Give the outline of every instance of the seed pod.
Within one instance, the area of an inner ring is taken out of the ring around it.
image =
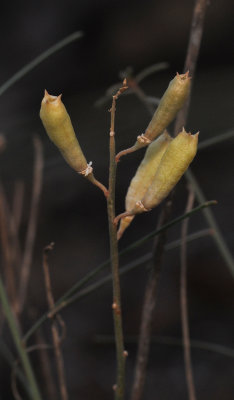
[[[153,179],[162,157],[172,139],[170,135],[165,131],[159,138],[151,143],[146,152],[144,157],[137,170],[135,175],[131,181],[126,197],[125,201],[126,211],[131,211],[134,207],[137,201],[141,200],[144,196],[152,182]],[[125,230],[130,224],[135,216],[127,216],[121,219],[120,226],[118,232],[118,239],[120,238]]]
[[[69,165],[77,172],[81,173],[87,169],[87,162],[84,156],[77,139],[70,118],[64,105],[61,100],[61,95],[57,96],[49,95],[47,91],[45,91],[45,94],[41,104],[40,117],[47,133],[52,142],[56,145]]]
[[[61,95],[57,96],[49,95],[45,89],[45,94],[41,104],[40,117],[47,133],[52,142],[56,145],[69,165],[77,172],[81,174],[102,190],[106,197],[108,193],[107,189],[98,181],[97,181],[92,173],[93,169],[91,166],[92,163],[87,164],[86,159],[81,149],[73,128],[71,120],[64,105],[61,100]]]
[[[188,75],[188,71],[186,74],[177,74],[174,79],[170,82],[168,87],[166,91],[161,99],[152,119],[149,124],[144,135],[148,140],[153,140],[172,122],[175,117],[177,113],[182,107],[185,101],[188,96],[190,88],[190,83],[191,79]]]
[[[185,101],[188,96],[190,89],[190,84],[191,78],[188,76],[189,72],[185,74],[177,74],[174,78],[170,83],[166,91],[161,99],[159,104],[144,134],[138,136],[135,144],[130,148],[122,151],[117,155],[116,160],[118,161],[121,156],[135,151],[141,148],[146,146],[158,137],[167,127],[171,123],[175,117],[177,113],[182,107]]]
[[[187,169],[195,156],[197,151],[198,138],[198,134],[192,135],[184,130],[178,134],[176,138],[172,140],[162,158],[156,173],[149,188],[141,201],[140,207],[143,207],[140,212],[151,209],[158,205],[170,192],[180,179]],[[137,208],[139,209],[139,204]]]

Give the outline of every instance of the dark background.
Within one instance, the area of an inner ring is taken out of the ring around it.
[[[94,104],[105,92],[108,87],[119,80],[119,73],[131,65],[136,73],[150,65],[164,61],[169,63],[169,68],[151,76],[142,82],[142,88],[151,96],[161,96],[176,72],[182,72],[187,46],[193,6],[193,1],[85,1],[8,2],[1,6],[0,45],[1,52],[0,84],[39,54],[64,37],[77,30],[83,30],[84,37],[50,57],[0,97],[0,131],[6,136],[7,148],[0,160],[0,175],[11,202],[14,182],[18,179],[24,180],[26,189],[21,239],[23,245],[30,199],[33,159],[32,135],[37,132],[44,145],[44,177],[37,232],[27,306],[35,308],[38,318],[46,309],[45,294],[41,264],[42,248],[53,240],[56,244],[50,259],[55,298],[59,296],[77,280],[108,257],[108,238],[105,200],[100,192],[70,169],[46,136],[38,116],[44,88],[54,95],[63,94],[63,100],[69,111],[81,145],[89,161],[93,161],[96,176],[106,184],[108,176],[108,154],[109,104],[97,109]],[[201,141],[234,128],[233,97],[234,74],[233,69],[233,0],[211,1],[208,8],[200,55],[194,80],[190,111],[186,129],[194,133],[199,130]],[[67,327],[67,336],[63,346],[70,399],[111,399],[115,375],[115,353],[113,344],[97,344],[96,335],[113,335],[111,307],[111,284],[108,285],[64,310],[62,314]],[[207,236],[188,245],[188,277],[190,332],[193,339],[208,341],[234,348],[233,298],[234,281],[212,238]],[[226,241],[233,255],[233,209],[234,195],[233,172],[233,138],[200,152],[191,166],[208,199],[218,199],[218,204],[213,211]],[[173,398],[187,399],[182,348],[153,343],[151,349],[144,400],[169,400]],[[192,358],[198,399],[234,399],[233,368],[233,358],[199,349],[192,349]],[[181,338],[179,299],[179,276],[180,264],[179,249],[168,252],[165,256],[152,335],[168,335]],[[135,96],[125,96],[118,102],[116,128],[117,150],[131,145],[137,135],[143,132],[149,121],[149,115]],[[141,307],[148,270],[142,266],[122,278],[124,331],[126,335],[138,335]],[[123,211],[125,192],[143,153],[139,152],[124,159],[118,167],[116,213]],[[125,234],[120,244],[121,249],[156,227],[159,209],[145,215],[139,216]],[[176,192],[173,217],[183,213],[186,202],[186,184],[182,179]],[[136,345],[125,343],[129,353],[127,365],[127,395],[130,390],[135,357]],[[9,399],[9,368],[1,361],[1,400]],[[190,220],[190,233],[208,226],[201,213]],[[122,264],[151,250],[152,242],[122,260]],[[169,241],[179,238],[181,228],[177,226],[169,231]],[[39,360],[35,354],[34,359],[40,376]],[[25,316],[25,329],[31,324]]]

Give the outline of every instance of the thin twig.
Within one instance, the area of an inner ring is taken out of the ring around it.
[[[146,95],[139,85],[136,78],[133,78],[129,77],[128,79],[128,83],[129,87],[132,91],[145,106],[148,111],[151,115],[154,113],[155,109],[154,105],[148,101],[148,99]]]
[[[181,263],[180,286],[180,294],[181,312],[182,330],[184,354],[184,359],[186,376],[187,388],[188,388],[189,400],[196,400],[195,388],[194,383],[192,367],[191,358],[190,344],[189,325],[188,316],[187,293],[187,261],[186,240],[188,229],[188,224],[189,220],[185,220],[182,224],[181,239]],[[194,202],[194,193],[191,187],[189,187],[189,192],[187,204],[185,213],[191,210]]]
[[[119,270],[119,260],[117,236],[117,230],[114,222],[115,216],[115,193],[116,173],[115,150],[115,121],[116,101],[119,95],[127,89],[126,82],[124,80],[122,88],[120,88],[116,95],[113,96],[111,111],[110,138],[110,142],[109,146],[110,150],[109,179],[109,193],[107,199],[107,205],[109,228],[110,251],[112,271],[113,287],[113,302],[112,306],[113,312],[115,333],[117,364],[117,378],[116,385],[114,385],[115,395],[115,400],[124,400],[125,380],[125,365],[126,353],[124,350],[124,344],[122,322],[121,297],[120,289]]]
[[[13,200],[12,213],[15,229],[17,234],[20,226],[22,215],[23,206],[24,190],[24,182],[20,181],[17,181],[15,184],[15,188]]]
[[[31,265],[35,239],[36,233],[38,213],[39,201],[41,192],[42,184],[43,155],[42,144],[40,138],[35,136],[33,142],[34,146],[35,156],[33,178],[33,182],[32,195],[30,209],[29,220],[27,229],[25,245],[20,276],[19,294],[18,309],[19,315],[22,311],[26,297]]]
[[[189,42],[184,70],[185,71],[189,70],[192,75],[194,75],[198,55],[199,51],[203,28],[205,14],[208,0],[196,0]],[[203,213],[209,225],[214,231],[213,237],[221,254],[227,265],[229,269],[232,276],[234,276],[234,261],[231,253],[228,247],[218,226],[211,210],[205,210]],[[187,179],[192,186],[195,193],[196,197],[199,202],[205,202],[205,197],[198,183],[195,178],[190,169],[185,174]],[[175,126],[175,131],[179,131],[181,127],[185,125],[185,123],[187,116],[189,102],[188,98],[188,102],[183,109],[179,112],[177,120]]]
[[[44,313],[31,327],[25,334],[23,339],[25,343],[40,326],[49,318],[54,315],[65,307],[72,302],[69,303],[71,296],[79,292],[82,287],[100,272],[110,265],[110,258],[95,268],[83,278],[77,282],[57,300],[53,309],[49,312]],[[210,201],[199,205],[199,206],[194,208],[191,212],[180,216],[174,219],[157,230],[152,231],[151,233],[136,241],[126,248],[119,252],[119,255],[124,255],[144,244],[152,238],[156,236],[164,230],[168,229],[176,224],[180,222],[184,219],[190,217],[197,212],[202,210],[203,208],[211,206],[218,203],[215,201]],[[74,302],[76,299],[74,295]]]
[[[147,291],[156,293],[156,286],[157,278],[154,284],[149,281],[143,309],[141,323],[141,331],[139,340],[137,360],[135,371],[131,400],[139,400],[142,396],[144,383],[145,381],[146,368],[148,357],[150,338],[151,332],[149,319],[153,317],[150,314],[150,300],[148,300],[148,308],[144,305],[147,304]],[[207,0],[196,0],[191,27],[191,30],[184,71],[190,70],[190,74],[194,75],[202,35],[204,18],[205,14]],[[190,96],[182,109],[178,114],[175,124],[174,136],[176,136],[185,123],[189,106]],[[162,236],[163,245],[159,249],[159,256],[156,249],[157,266],[158,264],[157,271],[161,266],[161,261],[164,250],[165,240]],[[158,239],[160,241],[160,235]]]
[[[56,364],[60,390],[61,400],[68,400],[68,396],[65,375],[64,362],[60,345],[61,343],[55,319],[52,319],[51,329],[52,333],[53,343],[55,352]],[[51,282],[50,277],[48,259],[48,254],[53,248],[53,242],[51,244],[45,247],[43,254],[43,267],[45,283],[47,300],[49,308],[51,310],[54,306],[54,300],[52,292]]]
[[[52,373],[51,362],[50,358],[48,355],[48,348],[41,348],[38,354],[41,370],[42,375],[43,383],[46,389],[46,392],[48,396],[48,399],[56,399],[57,395],[56,384],[55,386],[54,378]],[[40,344],[45,342],[45,340],[43,336],[42,330],[38,330],[36,333],[35,337],[37,346],[41,345]]]
[[[185,63],[184,68],[184,74],[188,71],[192,77],[192,83],[194,80],[195,72],[199,53],[203,31],[205,16],[208,3],[208,0],[196,0],[193,13],[190,32],[190,36],[187,50]],[[184,127],[186,123],[189,107],[191,96],[190,94],[187,99],[184,106],[179,112],[176,119],[175,126],[175,132],[176,134],[181,131],[182,127]]]
[[[157,237],[153,253],[153,263],[151,272],[146,285],[145,294],[142,312],[140,331],[138,346],[137,357],[134,375],[134,378],[131,396],[131,400],[140,400],[142,397],[146,375],[151,336],[151,329],[154,310],[155,310],[159,277],[162,265],[162,261],[166,242],[166,230]],[[159,219],[159,228],[168,221],[171,211],[171,199],[164,206]]]

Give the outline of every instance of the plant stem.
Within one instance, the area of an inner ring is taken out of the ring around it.
[[[18,354],[23,366],[29,385],[31,392],[31,400],[42,400],[39,391],[31,365],[27,352],[22,342],[17,328],[17,324],[15,320],[14,316],[11,310],[7,296],[1,277],[0,278],[0,298],[2,305],[9,327],[10,331],[16,347]]]
[[[181,241],[181,263],[180,286],[180,299],[181,313],[182,331],[183,341],[184,359],[186,378],[187,386],[188,390],[189,400],[196,400],[195,388],[194,383],[193,372],[192,368],[190,344],[189,323],[188,315],[187,292],[187,255],[186,240],[188,229],[188,224],[189,220],[185,220],[182,224]],[[189,187],[189,192],[187,204],[186,208],[186,212],[190,211],[192,208],[194,200],[194,193],[191,187]]]
[[[123,400],[124,396],[125,376],[125,358],[123,337],[121,303],[120,286],[119,271],[119,260],[117,236],[117,231],[115,223],[114,225],[115,213],[115,189],[116,173],[115,150],[115,135],[114,131],[115,113],[115,109],[117,96],[113,96],[111,112],[110,142],[110,154],[109,177],[109,194],[107,198],[107,204],[109,228],[110,251],[112,271],[113,291],[113,305],[112,303],[114,322],[115,336],[117,359],[117,380],[115,390],[115,400]]]
[[[194,77],[200,48],[203,31],[205,16],[208,3],[208,0],[195,0],[195,2],[191,24],[189,41],[186,56],[184,67],[184,73],[189,72],[193,79],[192,82],[194,81]],[[182,109],[178,113],[175,124],[175,132],[176,134],[181,131],[182,127],[185,126],[189,109],[191,95],[189,95]]]
[[[132,391],[131,396],[131,400],[140,400],[142,397],[146,376],[147,367],[151,338],[151,329],[153,317],[157,299],[157,293],[158,285],[162,264],[164,249],[166,242],[166,231],[163,231],[158,237],[154,246],[152,269],[148,279],[145,291],[142,313],[140,331],[138,346],[137,356]],[[170,199],[162,208],[158,225],[160,227],[168,221],[171,211],[172,202]]]
[[[51,311],[47,312],[40,317],[32,326],[26,333],[23,338],[25,343],[32,335],[42,324],[44,322],[53,315],[60,311],[64,308],[71,303],[76,300],[76,295],[82,287],[100,272],[110,265],[110,260],[108,259],[90,272],[84,277],[77,282],[62,296],[57,300],[54,307]],[[142,245],[161,232],[173,226],[183,220],[183,219],[191,217],[193,214],[207,207],[217,204],[215,200],[211,201],[208,201],[196,207],[188,213],[180,216],[174,219],[160,228],[153,231],[147,235],[136,241],[126,248],[119,252],[119,256],[126,254],[138,247]]]
[[[61,347],[61,343],[58,330],[55,319],[52,317],[51,324],[51,328],[52,336],[54,351],[56,362],[56,366],[57,372],[60,391],[60,395],[62,400],[68,400],[68,395],[66,382],[64,362]],[[43,253],[43,268],[45,283],[46,293],[49,309],[52,309],[54,306],[54,300],[52,290],[50,274],[49,269],[48,256],[49,252],[53,249],[54,243],[52,243],[45,247]]]

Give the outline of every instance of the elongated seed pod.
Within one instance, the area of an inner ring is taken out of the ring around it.
[[[47,133],[52,142],[56,145],[69,165],[77,172],[81,173],[83,171],[87,168],[87,162],[85,157],[81,149],[77,139],[72,125],[71,120],[63,103],[61,99],[61,95],[57,96],[49,95],[47,91],[45,91],[45,94],[41,104],[40,117]]]
[[[93,170],[90,163],[88,164],[77,139],[68,113],[61,99],[61,95],[57,96],[49,95],[46,90],[41,104],[40,117],[47,133],[52,142],[57,146],[67,163],[77,172],[81,174],[102,190],[106,197],[108,193],[107,189],[98,181],[95,178],[92,172]]]
[[[165,131],[161,136],[150,144],[146,152],[144,157],[137,170],[135,175],[131,181],[130,185],[128,189],[126,197],[125,202],[126,211],[131,211],[134,207],[137,201],[141,200],[144,196],[146,192],[151,184],[154,176],[156,172],[162,157],[172,139],[170,135]],[[119,228],[118,233],[118,238],[119,240],[125,230],[130,224],[135,216],[128,216],[121,219]]]
[[[144,134],[138,136],[135,144],[130,148],[122,151],[117,155],[116,160],[118,161],[121,156],[135,151],[141,148],[146,146],[158,137],[167,127],[171,123],[175,117],[177,113],[183,106],[189,94],[190,88],[190,83],[191,79],[188,72],[185,74],[177,74],[174,78],[170,83],[161,100]]]
[[[150,186],[141,201],[137,203],[131,213],[135,214],[150,210],[158,205],[163,199],[167,197],[170,192],[180,179],[189,166],[196,154],[198,141],[198,133],[194,135],[188,133],[184,130],[178,134],[176,138],[171,141],[161,160],[155,175]]]
[[[188,72],[185,74],[177,74],[174,78],[170,83],[166,91],[161,99],[159,104],[145,132],[144,136],[149,140],[153,140],[172,122],[175,117],[177,113],[182,107],[189,94],[191,77],[189,77]]]

